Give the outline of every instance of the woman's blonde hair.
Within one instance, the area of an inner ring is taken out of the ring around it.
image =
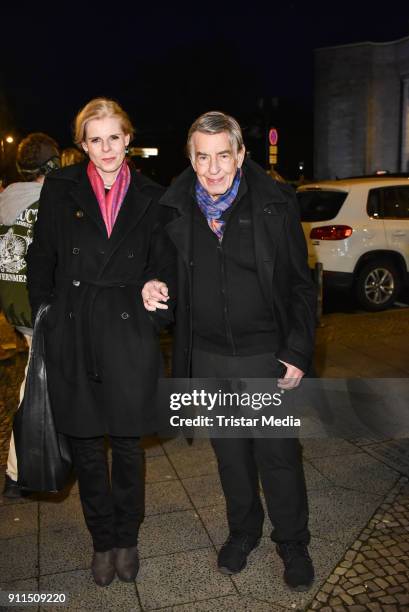
[[[61,166],[64,167],[76,164],[82,162],[84,159],[84,155],[78,148],[70,147],[63,150],[61,154]]]
[[[129,134],[132,140],[134,133],[134,129],[128,115],[121,107],[118,103],[113,100],[101,97],[93,99],[89,102],[80,110],[75,119],[74,126],[74,141],[78,146],[85,140],[86,134],[85,135],[87,121],[97,119],[102,119],[108,117],[117,117],[120,121],[123,132],[127,135]]]

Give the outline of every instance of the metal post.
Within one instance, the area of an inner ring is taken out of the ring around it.
[[[314,278],[317,288],[317,309],[316,313],[317,317],[317,326],[321,325],[322,312],[323,308],[323,264],[320,262],[316,262],[314,269]]]
[[[1,137],[0,142],[1,147],[0,149],[1,153],[0,160],[0,179],[3,186],[4,175],[5,173],[5,156],[4,139],[5,138]]]

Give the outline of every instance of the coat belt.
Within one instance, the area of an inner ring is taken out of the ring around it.
[[[133,281],[112,281],[100,279],[74,279],[71,277],[66,277],[74,287],[85,286],[83,297],[83,305],[82,324],[84,343],[84,351],[88,378],[96,382],[102,382],[101,376],[98,370],[98,366],[94,334],[92,334],[92,327],[95,301],[102,289],[117,288],[124,288],[128,286],[139,287],[142,289],[143,284],[141,280]]]

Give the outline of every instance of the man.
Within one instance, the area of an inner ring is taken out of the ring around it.
[[[60,166],[58,145],[51,137],[42,133],[31,133],[19,144],[17,155],[17,167],[24,182],[10,184],[0,195],[0,306],[10,324],[23,334],[30,350],[32,337],[31,315],[26,284],[26,265],[25,258],[28,246],[32,242],[34,224],[36,220],[41,189],[46,175]],[[16,498],[26,495],[18,486],[17,464],[13,434],[10,443],[3,496],[10,498]],[[24,394],[25,377],[20,388],[20,403]]]
[[[246,158],[240,127],[234,118],[219,112],[209,112],[198,118],[190,128],[187,145],[192,167],[184,171],[174,182],[160,202],[174,209],[175,219],[165,227],[178,252],[178,280],[173,374],[178,377],[218,378],[243,377],[278,378],[281,390],[289,390],[297,386],[310,367],[313,352],[316,296],[308,267],[305,242],[292,189],[271,179],[257,164]],[[307,499],[299,439],[212,439],[218,463],[220,477],[225,496],[230,535],[218,554],[218,568],[224,574],[235,574],[245,567],[248,554],[259,544],[265,514],[260,500],[258,480],[260,475],[269,515],[274,528],[271,536],[284,563],[284,579],[292,589],[307,590],[313,582],[314,570],[307,548],[309,540]],[[147,310],[167,308],[168,288],[157,279],[147,283],[142,291]]]

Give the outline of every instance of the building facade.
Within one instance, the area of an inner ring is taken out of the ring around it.
[[[373,43],[369,42],[317,49],[315,53],[314,152],[314,175],[316,179],[323,179],[368,174],[381,170],[392,172],[409,172],[409,37],[387,43]]]

